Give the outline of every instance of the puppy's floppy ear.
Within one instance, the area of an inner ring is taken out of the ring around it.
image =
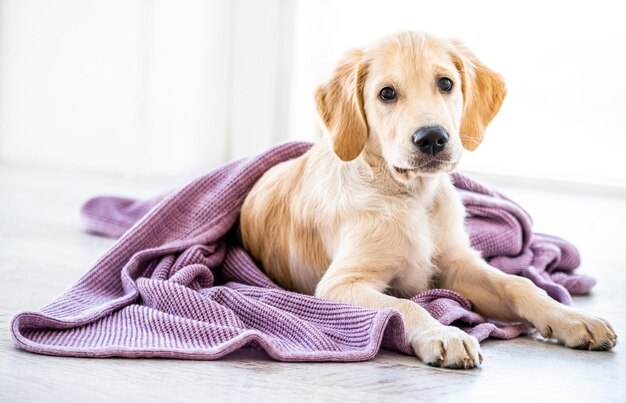
[[[464,147],[471,151],[477,148],[483,140],[485,130],[500,108],[506,94],[506,88],[503,78],[497,73],[488,68],[468,49],[460,41],[452,40],[454,50],[452,56],[455,64],[462,78],[462,89],[464,102],[460,130],[460,136]]]
[[[323,122],[330,134],[333,151],[342,161],[351,161],[358,157],[365,145],[368,134],[368,130],[363,103],[363,90],[366,73],[366,65],[363,61],[363,52],[359,50],[353,50],[347,54],[337,65],[331,79],[317,89],[315,96],[317,110]]]

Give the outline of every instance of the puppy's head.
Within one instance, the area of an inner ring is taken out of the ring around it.
[[[347,161],[355,159],[364,152],[382,157],[394,178],[401,182],[408,182],[417,177],[455,169],[463,149],[474,150],[482,141],[485,129],[500,108],[506,92],[502,78],[482,64],[467,48],[458,42],[438,39],[423,33],[403,32],[384,38],[368,48],[349,52],[338,64],[331,79],[316,90],[317,109],[330,135],[333,150],[340,159]]]

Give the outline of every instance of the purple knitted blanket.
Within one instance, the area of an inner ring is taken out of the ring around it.
[[[121,237],[73,287],[37,312],[22,312],[12,318],[10,328],[17,346],[32,352],[68,356],[168,357],[202,359],[215,359],[241,348],[263,349],[272,358],[285,361],[358,361],[372,358],[381,347],[411,354],[399,314],[391,310],[375,311],[285,291],[269,280],[237,243],[234,233],[240,207],[248,191],[269,167],[302,154],[311,146],[307,143],[286,143],[254,156],[224,165],[200,177],[167,197],[142,202],[118,197],[98,197],[87,201],[82,211],[88,232]],[[577,251],[572,245],[558,238],[532,233],[529,216],[514,202],[457,173],[453,178],[468,211],[467,227],[473,243],[491,264],[507,272],[527,277],[558,301],[570,304],[570,294],[585,294],[594,284],[593,279],[572,273],[579,263]],[[479,339],[515,337],[528,329],[521,325],[505,325],[488,322],[472,311],[470,303],[460,295],[447,290],[430,290],[412,298],[442,323],[458,326]]]

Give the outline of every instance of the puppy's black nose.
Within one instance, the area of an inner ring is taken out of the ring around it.
[[[434,156],[445,148],[449,138],[447,131],[442,126],[437,125],[435,126],[427,126],[419,128],[412,136],[412,140],[419,150],[424,153],[429,154]]]

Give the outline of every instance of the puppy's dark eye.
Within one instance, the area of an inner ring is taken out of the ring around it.
[[[438,88],[443,92],[449,92],[451,91],[453,87],[453,82],[448,78],[444,77],[439,79],[438,84]]]
[[[396,99],[397,95],[394,89],[390,87],[384,87],[380,92],[379,96],[381,100],[386,101],[391,101],[395,99]]]

